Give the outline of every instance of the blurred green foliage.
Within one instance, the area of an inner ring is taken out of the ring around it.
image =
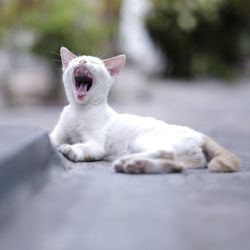
[[[36,37],[33,49],[36,52],[46,56],[51,57],[51,52],[58,53],[61,46],[65,46],[77,53],[82,54],[93,54],[108,53],[112,48],[111,44],[115,38],[118,26],[118,17],[120,0],[89,1],[77,0],[0,0],[0,38],[9,32],[13,32],[24,29],[33,31]]]
[[[227,77],[234,75],[239,70],[240,66],[250,54],[250,1],[240,0],[153,0],[153,4],[154,8],[146,20],[146,25],[152,38],[162,51],[169,63],[167,69],[167,74],[174,77],[189,77],[205,75],[209,75]]]

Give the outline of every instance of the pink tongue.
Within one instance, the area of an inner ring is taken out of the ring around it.
[[[78,96],[81,97],[85,96],[87,92],[87,84],[81,84],[77,92]]]

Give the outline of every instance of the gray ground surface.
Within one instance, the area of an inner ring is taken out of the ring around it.
[[[137,75],[132,71],[128,70],[126,74],[122,76],[120,82],[126,90],[126,82],[130,91],[117,91],[115,97],[113,92],[111,102],[117,111],[148,115],[152,115],[167,122],[190,126],[210,135],[222,144],[235,152],[243,161],[239,172],[227,174],[221,174],[209,173],[206,169],[186,171],[180,174],[152,175],[126,175],[114,173],[109,163],[102,162],[92,163],[72,164],[65,160],[67,166],[72,168],[57,174],[41,189],[34,196],[27,205],[22,207],[11,225],[6,226],[2,235],[1,249],[34,249],[38,250],[99,249],[119,249],[123,250],[152,249],[166,250],[201,249],[205,250],[212,249],[221,250],[250,249],[250,158],[249,154],[250,142],[250,84],[242,84],[230,86],[216,84],[211,82],[195,83],[174,83],[157,80],[147,80],[145,84],[139,82],[134,89],[131,81],[137,76],[137,81],[145,81],[142,77]],[[25,124],[51,129],[59,116],[60,108],[51,107],[43,108],[0,109],[0,124]]]

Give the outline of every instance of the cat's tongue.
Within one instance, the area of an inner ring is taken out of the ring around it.
[[[77,93],[78,97],[84,97],[86,95],[87,91],[87,84],[80,84],[79,89],[78,87]]]

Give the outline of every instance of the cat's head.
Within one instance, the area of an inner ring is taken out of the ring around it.
[[[107,97],[109,91],[115,77],[119,74],[123,67],[125,63],[126,59],[125,55],[120,55],[104,60],[96,57],[88,56],[76,56],[66,48],[62,47],[60,50],[61,57],[63,70],[63,80],[67,97],[69,101],[74,103],[83,104],[91,101],[95,102],[100,101]]]

